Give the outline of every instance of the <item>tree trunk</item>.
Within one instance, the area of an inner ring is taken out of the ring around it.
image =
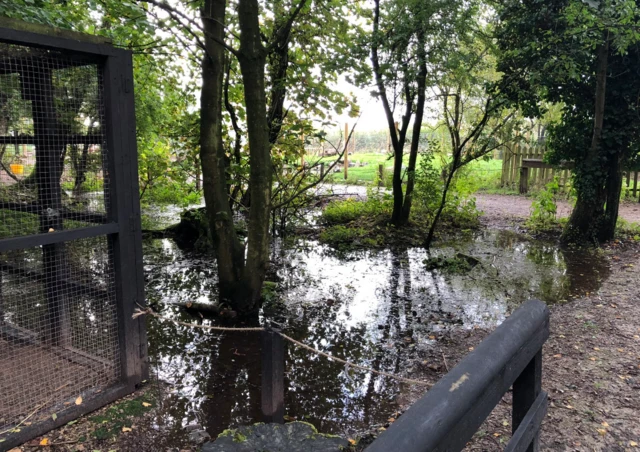
[[[621,154],[618,153],[610,157],[608,164],[608,169],[606,191],[606,208],[604,216],[604,220],[598,234],[598,241],[603,242],[608,241],[613,239],[615,235],[615,231],[618,217],[619,205],[623,179],[622,170]]]
[[[561,238],[562,242],[588,242],[597,240],[600,228],[604,225],[604,204],[606,197],[604,186],[607,177],[601,162],[600,147],[604,117],[609,46],[609,39],[605,36],[604,42],[597,46],[597,75],[595,99],[595,105],[594,126],[591,145],[585,159],[576,166],[576,172],[578,179],[589,180],[590,187],[579,187],[576,205],[564,230]]]
[[[261,289],[267,270],[269,251],[269,225],[271,202],[272,174],[272,165],[270,151],[269,129],[266,108],[265,81],[266,49],[262,46],[259,22],[259,8],[257,0],[239,0],[238,11],[241,39],[239,58],[244,87],[245,102],[247,113],[247,125],[250,154],[250,190],[251,206],[249,214],[247,263],[243,276],[244,300],[236,300],[240,312],[257,312],[260,305]]]
[[[205,54],[202,63],[202,69],[200,158],[202,166],[203,187],[208,219],[212,233],[212,240],[217,261],[220,297],[221,301],[229,303],[233,308],[239,310],[236,301],[242,285],[242,276],[244,268],[244,248],[239,241],[235,231],[232,213],[227,199],[225,154],[222,136],[222,120],[224,59],[225,49],[218,41],[224,41],[225,0],[205,0],[204,6],[201,12],[204,29]]]
[[[427,73],[426,56],[424,49],[424,32],[419,32],[417,36],[418,44],[418,55],[420,59],[420,70],[417,77],[417,100],[415,117],[413,126],[407,175],[407,184],[400,223],[405,225],[409,220],[411,210],[412,198],[415,182],[415,172],[419,146],[420,134],[424,113],[424,109],[426,98],[426,77]]]

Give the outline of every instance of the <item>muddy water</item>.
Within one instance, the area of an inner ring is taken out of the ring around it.
[[[389,372],[400,373],[414,360],[415,344],[430,347],[430,336],[439,331],[496,326],[514,308],[528,298],[537,297],[551,304],[597,290],[609,270],[599,256],[584,252],[560,250],[555,245],[530,239],[507,231],[492,231],[461,237],[434,250],[431,256],[464,253],[480,260],[480,264],[465,274],[424,270],[423,260],[430,256],[421,249],[371,251],[339,255],[314,242],[299,242],[292,246],[274,246],[272,259],[277,269],[277,290],[270,295],[262,317],[277,320],[289,335],[310,345],[350,361]],[[154,374],[171,385],[163,398],[164,410],[157,427],[173,431],[175,438],[184,437],[184,425],[196,422],[204,426],[213,437],[230,426],[260,421],[260,338],[256,333],[213,334],[151,319],[149,325],[150,352]],[[288,416],[313,423],[320,431],[352,436],[374,424],[384,423],[390,413],[396,409],[398,396],[408,388],[393,380],[347,369],[341,365],[290,347],[287,351],[286,386],[286,412]],[[148,301],[166,304],[163,315],[190,321],[200,321],[170,306],[175,301],[210,301],[216,298],[215,265],[209,257],[184,253],[169,239],[145,242],[145,264]]]

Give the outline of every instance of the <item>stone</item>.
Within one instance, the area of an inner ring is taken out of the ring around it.
[[[261,451],[276,452],[338,452],[347,449],[349,445],[348,441],[336,436],[319,434],[313,425],[302,422],[292,422],[284,425],[278,424],[256,424],[249,426],[242,426],[237,429],[225,431],[213,442],[204,445],[200,452],[257,452]]]
[[[189,442],[193,443],[194,444],[199,445],[203,444],[208,441],[211,440],[211,437],[206,431],[202,430],[194,430],[189,433]]]

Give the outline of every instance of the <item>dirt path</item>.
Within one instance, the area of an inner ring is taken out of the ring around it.
[[[611,275],[598,292],[565,304],[551,306],[551,335],[543,350],[543,389],[549,393],[550,405],[542,429],[541,450],[554,451],[632,451],[640,448],[640,321],[640,287],[637,282],[640,270],[640,246],[634,245],[622,251],[614,243],[606,252],[611,266]],[[508,392],[465,449],[471,451],[494,451],[503,450],[511,436],[511,397]],[[445,358],[451,368],[491,332],[482,330],[472,330],[466,335],[455,334],[437,338],[444,357],[426,355],[419,358],[432,363]],[[423,368],[412,373],[411,377],[436,381],[447,372],[441,368],[437,376]],[[415,393],[402,402],[408,406],[419,397],[421,393]]]
[[[483,223],[490,227],[503,227],[518,223],[529,217],[533,198],[523,196],[507,195],[493,195],[479,193],[475,195],[477,206],[480,210],[484,212],[483,219]],[[634,202],[623,202],[620,206],[619,215],[627,221],[634,223],[640,223],[640,203]],[[571,212],[572,206],[566,201],[562,200],[558,202],[558,217],[568,217]]]

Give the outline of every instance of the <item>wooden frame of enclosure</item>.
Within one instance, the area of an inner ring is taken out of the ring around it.
[[[132,52],[110,46],[105,39],[2,19],[0,23],[0,42],[62,52],[73,62],[97,65],[103,76],[102,96],[105,108],[104,134],[108,150],[108,170],[110,179],[109,210],[105,216],[97,215],[83,220],[96,224],[94,226],[11,238],[0,239],[0,252],[39,246],[46,247],[69,241],[106,235],[111,246],[115,280],[121,377],[119,382],[79,405],[70,406],[44,421],[20,426],[20,430],[4,438],[0,449],[11,448],[98,408],[134,391],[136,386],[147,377],[147,352],[145,322],[144,317],[132,319],[136,306],[144,304],[140,210],[138,194],[137,157],[134,108]],[[0,137],[0,143],[35,144],[37,137],[6,137]],[[68,137],[68,143],[75,143],[79,140],[92,140],[92,135],[80,137]],[[0,208],[12,210],[12,203],[5,203]],[[78,284],[71,281],[58,281],[62,284]],[[0,73],[4,69],[0,63]]]

